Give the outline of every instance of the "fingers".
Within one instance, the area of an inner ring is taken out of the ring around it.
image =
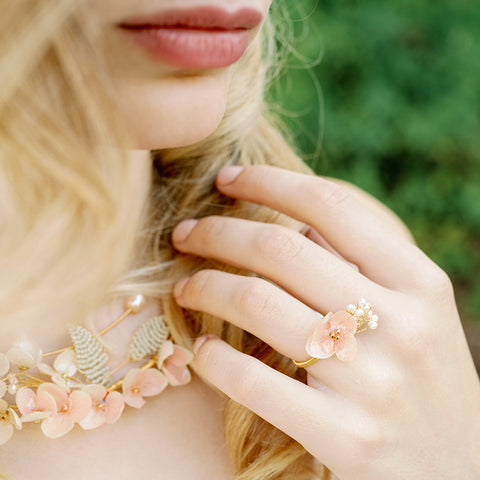
[[[272,284],[259,278],[241,276],[215,270],[203,270],[177,284],[174,291],[176,301],[182,307],[206,312],[215,316],[226,320],[262,339],[276,350],[291,358],[302,358],[306,356],[305,345],[308,336],[322,318],[320,314]]]
[[[308,338],[321,321],[321,316],[316,312],[273,284],[259,278],[241,276],[215,270],[203,270],[181,281],[175,286],[174,293],[177,303],[184,308],[202,311],[224,319],[262,339],[276,350],[289,358],[301,361],[309,357],[305,349]],[[312,375],[320,380],[332,390],[346,395],[352,388],[352,379],[360,381],[372,363],[384,362],[380,354],[385,348],[385,340],[380,329],[375,332],[375,337],[363,336],[356,337],[358,349],[355,361],[346,364],[334,357],[319,361],[306,368]],[[372,349],[372,341],[376,347]]]
[[[285,227],[233,218],[212,216],[195,221],[190,220],[180,223],[175,229],[172,237],[175,247],[181,252],[212,258],[259,274],[274,281],[294,296],[314,309],[323,313],[344,309],[359,298],[383,298],[385,289],[375,284],[357,272],[344,262],[302,235]]]
[[[359,267],[361,272],[374,281],[386,287],[400,289],[415,282],[418,262],[427,260],[424,254],[363,205],[348,194],[344,188],[323,178],[301,174],[270,166],[260,166],[245,167],[233,181],[228,167],[221,171],[217,178],[217,187],[227,195],[268,206],[312,226],[345,258]]]
[[[311,452],[315,451],[316,457],[328,464],[330,456],[340,446],[335,439],[341,439],[342,423],[348,421],[349,416],[341,407],[340,402],[335,402],[327,395],[289,377],[271,368],[255,358],[239,352],[218,338],[212,338],[202,344],[195,356],[194,364],[199,374],[210,383],[235,401],[245,406],[270,423],[296,440]]]

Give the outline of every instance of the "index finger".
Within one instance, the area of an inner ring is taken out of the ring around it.
[[[361,272],[374,281],[388,288],[399,289],[416,283],[418,263],[428,259],[420,250],[393,230],[390,225],[349,194],[345,188],[322,177],[307,175],[267,165],[258,165],[246,167],[224,167],[217,176],[217,188],[226,195],[264,205],[286,214],[291,217],[311,225],[345,258],[359,267]]]

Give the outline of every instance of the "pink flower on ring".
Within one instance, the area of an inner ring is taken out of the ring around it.
[[[75,423],[78,423],[88,415],[92,406],[92,400],[89,394],[80,390],[70,391],[67,387],[58,385],[51,383],[42,383],[37,390],[37,396],[44,392],[49,394],[54,398],[56,405],[56,412],[51,414],[42,421],[41,428],[44,434],[50,438],[58,438],[69,432],[73,427]]]
[[[156,395],[162,392],[168,385],[168,380],[159,370],[152,368],[144,370],[137,368],[133,368],[128,372],[123,381],[122,391],[125,403],[135,408],[140,408],[144,406],[145,402],[143,397]]]
[[[357,329],[357,323],[354,316],[345,311],[340,311],[335,313],[329,312],[322,320],[307,340],[306,349],[307,353],[312,357],[322,359],[329,358],[335,353],[340,360],[345,361],[351,361],[355,358],[357,349],[356,340],[354,336]]]
[[[172,386],[184,385],[190,382],[191,378],[191,374],[190,371],[186,365],[192,361],[194,357],[194,353],[185,348],[175,344],[171,341],[167,339],[161,346],[157,355],[158,357],[157,366],[165,375]]]
[[[121,415],[125,407],[125,403],[122,394],[116,391],[108,392],[103,385],[95,384],[91,384],[85,386],[82,390],[91,396],[92,402],[92,407],[86,417],[79,422],[80,426],[86,430],[93,429],[98,427],[106,423],[109,424],[114,423]]]

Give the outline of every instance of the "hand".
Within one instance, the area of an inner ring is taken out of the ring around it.
[[[364,296],[380,318],[378,328],[356,335],[357,353],[354,361],[344,362],[333,356],[309,366],[307,384],[301,383],[236,350],[217,337],[197,339],[195,364],[200,376],[295,439],[342,480],[480,479],[480,385],[459,319],[450,282],[447,276],[418,249],[349,195],[343,188],[322,178],[299,174],[268,166],[253,166],[242,169],[225,168],[218,174],[217,187],[226,195],[268,206],[312,226],[348,261],[358,266],[358,271],[310,239],[285,227],[239,219],[215,216],[181,222],[173,232],[174,246],[182,252],[215,259],[262,275],[282,288],[257,277],[242,276],[214,270],[203,270],[179,282],[175,288],[176,300],[182,307],[206,312],[222,318],[256,335],[282,354],[298,361],[306,360],[305,342],[321,319],[317,312],[340,311]]]

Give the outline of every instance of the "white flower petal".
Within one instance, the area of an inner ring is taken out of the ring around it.
[[[57,356],[56,361],[55,359],[54,366],[55,370],[68,376],[72,376],[76,374],[77,368],[75,358],[75,353],[73,349],[68,349]]]
[[[49,376],[52,376],[57,373],[51,366],[47,364],[42,362],[37,365],[37,367],[40,372],[45,374]]]
[[[4,381],[0,381],[0,398],[2,398],[5,394],[7,390],[7,387]]]

